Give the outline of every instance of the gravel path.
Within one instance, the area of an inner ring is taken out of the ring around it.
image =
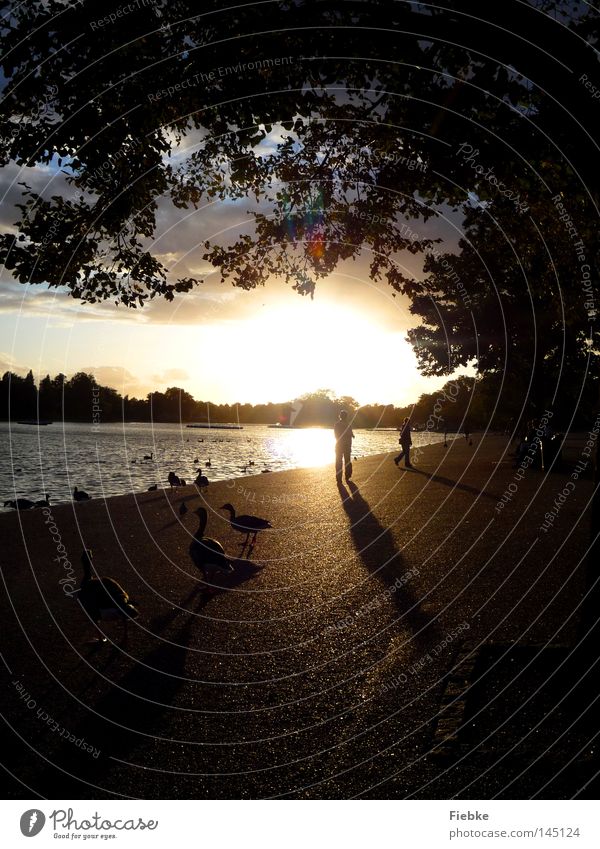
[[[447,678],[466,644],[515,641],[525,644],[573,642],[584,578],[583,558],[589,534],[586,507],[592,488],[590,478],[578,480],[549,531],[539,530],[549,507],[570,479],[571,469],[549,475],[529,469],[501,510],[497,505],[516,476],[504,437],[423,448],[413,470],[397,469],[388,454],[357,461],[354,485],[338,490],[332,467],[267,474],[213,484],[200,496],[192,489],[151,492],[41,510],[1,516],[4,638],[3,643],[4,765],[14,776],[12,796],[61,798],[250,798],[444,797],[460,790],[480,768],[475,759],[448,778],[444,765],[430,753]],[[97,570],[122,582],[142,610],[122,647],[120,622],[104,626],[112,643],[99,647],[86,645],[91,630],[78,604],[69,596],[69,561],[79,577],[82,547],[92,548]],[[219,539],[236,561],[235,575],[224,590],[207,597],[186,552],[197,523],[192,510],[204,502],[209,510],[208,534]],[[274,530],[261,534],[252,552],[243,551],[220,506],[225,503],[271,520]],[[178,512],[183,498],[189,510],[182,518]]]

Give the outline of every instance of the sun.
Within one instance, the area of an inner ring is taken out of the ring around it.
[[[403,330],[392,331],[381,326],[366,313],[323,299],[317,300],[299,299],[293,303],[267,307],[253,316],[208,329],[219,341],[218,369],[212,376],[215,387],[220,383],[220,396],[227,387],[227,396],[252,404],[291,399],[319,388],[329,388],[339,396],[350,395],[360,403],[388,403],[406,395],[408,404],[414,394],[413,384],[422,381],[416,367],[416,359]],[[202,373],[203,385],[207,376]]]

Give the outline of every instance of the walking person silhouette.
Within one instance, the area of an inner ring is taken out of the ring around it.
[[[402,424],[400,434],[399,442],[402,449],[399,455],[393,459],[397,467],[404,456],[405,459],[405,468],[412,468],[412,464],[410,462],[410,448],[412,444],[411,431],[411,423],[409,417],[405,417]]]
[[[350,481],[352,474],[352,466],[351,457],[352,441],[354,434],[347,420],[348,415],[346,410],[340,410],[338,421],[334,424],[334,433],[336,441],[335,446],[335,462],[336,478],[339,484],[342,480],[342,470],[344,470],[346,481]]]

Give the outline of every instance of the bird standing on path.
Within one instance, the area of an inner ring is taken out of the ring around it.
[[[81,561],[84,573],[81,585],[77,593],[77,599],[86,613],[98,629],[100,621],[121,620],[124,624],[123,644],[127,639],[127,627],[129,619],[136,619],[139,615],[139,611],[131,602],[129,595],[117,581],[109,577],[92,577],[92,550],[84,550],[81,556]],[[106,642],[107,638],[103,634],[92,642]]]
[[[167,480],[171,488],[176,488],[179,486],[185,485],[181,478],[178,477],[175,473],[171,471],[168,476]]]
[[[209,486],[209,481],[207,477],[202,474],[202,469],[200,466],[197,470],[197,476],[194,482],[197,488],[204,488]]]
[[[252,547],[255,544],[257,535],[260,531],[272,528],[271,523],[266,519],[250,515],[246,515],[236,516],[235,508],[229,503],[225,503],[221,509],[229,512],[230,516],[230,524],[232,529],[246,535],[244,546],[248,543],[250,535],[253,535]]]
[[[222,546],[217,540],[204,536],[208,515],[205,507],[200,507],[193,512],[199,517],[199,525],[189,548],[189,554],[194,564],[203,574],[205,581],[210,584],[217,572],[233,572],[233,567]],[[215,588],[207,587],[208,591],[212,592]]]

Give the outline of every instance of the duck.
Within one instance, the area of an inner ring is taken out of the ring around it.
[[[185,503],[185,501],[182,501],[182,502],[179,509],[179,515],[183,517],[188,511],[188,509]]]
[[[271,473],[272,470],[268,468],[265,467],[265,468],[261,470],[261,473]]]
[[[86,501],[91,499],[91,496],[86,492],[75,487],[73,493],[73,501]]]
[[[36,500],[35,503],[35,507],[49,507],[50,505],[50,495],[46,493],[44,495],[44,499]]]
[[[255,464],[256,463],[252,460],[251,459],[248,463],[248,466],[254,466]]]
[[[248,543],[250,535],[253,534],[252,546],[256,541],[257,535],[260,531],[272,528],[273,527],[269,521],[265,519],[251,515],[246,515],[236,516],[235,508],[230,503],[226,503],[220,509],[228,511],[230,515],[230,524],[233,530],[246,534],[245,544]]]
[[[202,488],[209,486],[209,481],[206,476],[202,475],[202,470],[200,466],[197,470],[197,476],[194,482],[197,487]]]
[[[108,577],[92,577],[92,552],[89,548],[82,551],[81,560],[83,571],[83,578],[80,587],[77,592],[77,599],[88,616],[98,628],[100,620],[121,620],[124,624],[124,643],[127,638],[127,626],[129,620],[138,618],[139,612],[130,599],[129,595],[126,591],[115,579]],[[93,641],[104,643],[108,639],[103,635]]]
[[[156,491],[158,487],[158,485],[156,484],[152,484],[154,485],[149,486],[147,490],[148,491]]]
[[[153,460],[153,452],[152,452],[148,455],[144,455],[143,458],[145,460]]]
[[[30,509],[36,506],[34,501],[24,498],[18,498],[15,500],[4,501],[4,507],[9,507],[16,510],[25,510]]]
[[[199,507],[193,512],[199,519],[198,528],[189,547],[189,555],[194,564],[202,573],[206,582],[210,582],[217,572],[233,572],[233,566],[230,560],[226,555],[222,545],[215,539],[204,537],[208,515],[205,507]],[[214,591],[214,588],[209,588],[209,591]]]

